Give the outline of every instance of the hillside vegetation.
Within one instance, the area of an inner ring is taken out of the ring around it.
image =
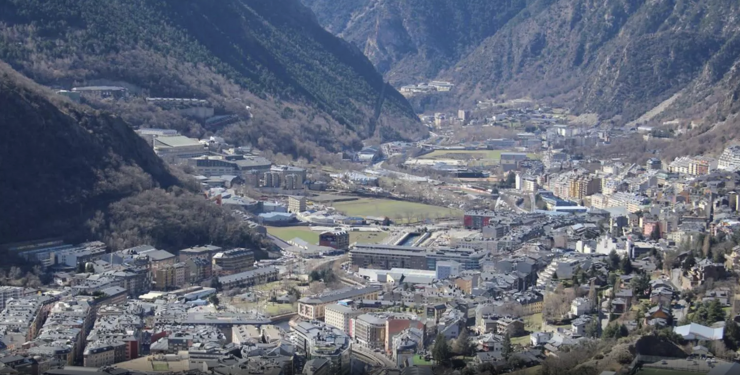
[[[4,243],[51,237],[61,237],[70,241],[103,240],[116,249],[147,243],[165,249],[174,250],[205,243],[259,248],[261,239],[224,209],[204,199],[194,181],[171,170],[156,156],[151,148],[120,118],[74,104],[36,85],[4,64],[0,64],[0,124],[3,136],[0,145],[0,213],[0,242]],[[4,254],[0,255],[9,262],[1,262],[0,268],[8,268],[15,263]]]
[[[359,147],[362,139],[409,139],[421,136],[424,131],[406,100],[386,83],[360,51],[322,29],[308,10],[295,0],[225,0],[216,2],[203,0],[113,0],[104,2],[92,0],[10,0],[0,3],[0,57],[22,73],[44,85],[65,87],[101,83],[123,84],[144,95],[163,97],[192,97],[209,99],[223,111],[239,114],[250,122],[227,132],[232,141],[294,155],[316,157],[324,150],[334,151]],[[130,104],[105,108],[117,111],[135,126],[171,126],[167,123],[151,123],[136,114],[143,107]]]

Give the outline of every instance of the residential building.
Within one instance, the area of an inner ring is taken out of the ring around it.
[[[83,354],[83,366],[98,368],[105,366],[109,366],[127,360],[126,355],[126,345],[123,341],[111,340],[106,341],[98,341],[87,344]]]
[[[497,214],[492,211],[486,211],[474,210],[465,212],[464,216],[463,221],[464,226],[469,229],[477,229],[479,230],[489,225],[492,218],[496,218]]]
[[[324,246],[331,247],[335,249],[343,250],[347,250],[349,246],[350,238],[349,233],[344,230],[336,230],[324,232],[319,235],[319,246]]]
[[[585,314],[589,314],[592,310],[591,301],[587,298],[580,297],[573,300],[571,304],[571,315],[576,316],[581,316]]]
[[[296,352],[308,358],[314,359],[321,358],[328,360],[330,363],[330,373],[346,375],[350,373],[351,338],[339,329],[318,321],[310,322],[299,322],[291,327],[291,331],[294,335],[293,342]]]
[[[212,263],[208,259],[200,258],[191,258],[184,262],[187,269],[186,274],[188,278],[187,282],[193,284],[197,284],[202,281],[211,278],[212,274]]]
[[[288,212],[296,214],[299,213],[307,211],[307,200],[305,196],[290,196],[288,200]]]
[[[147,257],[149,261],[149,268],[154,272],[158,269],[164,267],[173,265],[176,263],[177,259],[175,255],[163,250],[159,250],[152,247],[149,247],[148,249],[138,252],[139,255],[143,255]]]
[[[301,298],[298,302],[298,316],[308,319],[323,319],[325,316],[325,309],[327,305],[332,305],[342,300],[352,299],[373,300],[377,300],[382,287],[378,286],[373,285],[356,289],[352,288],[348,288],[322,295]]]
[[[253,286],[264,284],[278,280],[279,274],[278,269],[274,267],[264,267],[238,273],[219,277],[219,281],[224,288]]]
[[[199,246],[183,249],[179,251],[179,262],[185,262],[192,258],[199,258],[206,259],[209,263],[213,256],[217,253],[222,251],[221,247],[210,245],[206,245],[204,246]]]
[[[253,252],[249,249],[239,248],[217,253],[212,257],[212,270],[214,274],[221,275],[233,275],[245,271],[254,267],[255,258]]]
[[[154,278],[156,289],[161,290],[170,290],[177,289],[183,286],[189,278],[189,274],[188,273],[189,269],[183,262],[169,265],[155,269]]]
[[[0,286],[0,310],[5,309],[7,302],[12,299],[19,299],[26,296],[28,294],[27,289],[20,287],[4,286]]]
[[[325,323],[341,330],[347,335],[351,335],[351,320],[362,314],[362,311],[354,309],[348,306],[341,304],[330,304],[325,307]]]

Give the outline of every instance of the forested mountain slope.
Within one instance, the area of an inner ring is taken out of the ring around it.
[[[388,78],[395,83],[410,83],[429,78],[449,79],[456,84],[453,100],[446,100],[449,106],[470,106],[477,99],[485,99],[505,94],[509,97],[530,97],[547,100],[572,108],[576,113],[595,112],[603,119],[614,119],[618,125],[633,120],[676,94],[681,94],[656,120],[679,118],[720,121],[733,114],[737,103],[738,80],[734,78],[740,55],[740,3],[732,0],[601,0],[510,0],[506,1],[450,0],[367,0],[356,2],[337,2],[336,18],[321,14],[330,10],[332,2],[325,0],[302,0],[313,9],[327,28],[359,46]]]
[[[24,74],[44,85],[65,87],[101,82],[125,83],[141,91],[143,95],[163,97],[192,97],[209,99],[226,111],[249,117],[246,106],[251,106],[252,118],[249,125],[228,132],[236,143],[248,143],[277,152],[316,157],[324,150],[335,151],[359,146],[362,139],[374,137],[383,139],[416,138],[425,133],[405,98],[384,82],[382,77],[360,51],[327,32],[317,24],[312,13],[296,0],[224,0],[220,1],[192,0],[57,0],[9,0],[0,3],[0,58]],[[167,124],[134,123],[135,126],[167,126]]]
[[[4,243],[51,237],[62,237],[71,241],[104,240],[115,249],[146,243],[172,250],[207,243],[220,243],[224,245],[259,247],[259,239],[225,210],[202,197],[195,182],[170,170],[144,141],[120,118],[75,104],[37,85],[0,62],[0,180],[0,243]]]

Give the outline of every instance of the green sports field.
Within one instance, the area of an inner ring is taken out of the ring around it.
[[[369,217],[388,217],[392,220],[399,222],[407,222],[409,218],[413,222],[423,221],[425,219],[434,219],[438,217],[462,217],[462,211],[461,210],[435,206],[418,203],[381,199],[374,199],[365,198],[354,201],[340,202],[333,205],[336,209],[345,213],[349,216]]]

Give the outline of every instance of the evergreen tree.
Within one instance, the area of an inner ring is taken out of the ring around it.
[[[725,327],[724,336],[723,340],[727,348],[731,350],[736,351],[740,348],[740,329],[737,325],[732,318],[728,318],[725,323]]]
[[[213,277],[211,280],[210,287],[215,289],[218,291],[220,291],[222,287],[222,285],[218,277]]]
[[[460,333],[460,334],[455,340],[453,347],[453,351],[457,354],[461,355],[466,356],[473,352],[473,347],[470,342],[469,335],[467,328],[463,328]]]
[[[629,256],[626,256],[620,260],[620,268],[622,272],[624,275],[628,275],[632,273],[633,271],[633,267],[630,260]]]
[[[696,260],[694,256],[693,252],[689,252],[689,253],[685,259],[682,264],[682,268],[684,271],[688,271],[690,269],[695,265],[696,265]]]
[[[451,351],[448,342],[443,334],[438,334],[435,340],[432,350],[432,355],[434,360],[439,364],[447,364],[451,356]]]
[[[219,299],[216,294],[214,294],[210,296],[208,300],[209,300],[209,302],[215,306],[218,306],[220,302]]]
[[[508,359],[513,353],[513,349],[510,336],[508,333],[504,336],[504,339],[502,345],[502,354],[504,358]]]
[[[76,272],[79,273],[85,273],[86,267],[84,262],[80,262],[77,264],[77,268]]]
[[[612,250],[609,254],[609,263],[611,270],[615,270],[619,269],[620,263],[620,258],[618,254],[617,254],[615,250]]]
[[[637,277],[633,278],[630,284],[634,290],[634,295],[638,298],[645,295],[646,291],[648,291],[650,287],[650,280],[646,273],[642,273]]]

